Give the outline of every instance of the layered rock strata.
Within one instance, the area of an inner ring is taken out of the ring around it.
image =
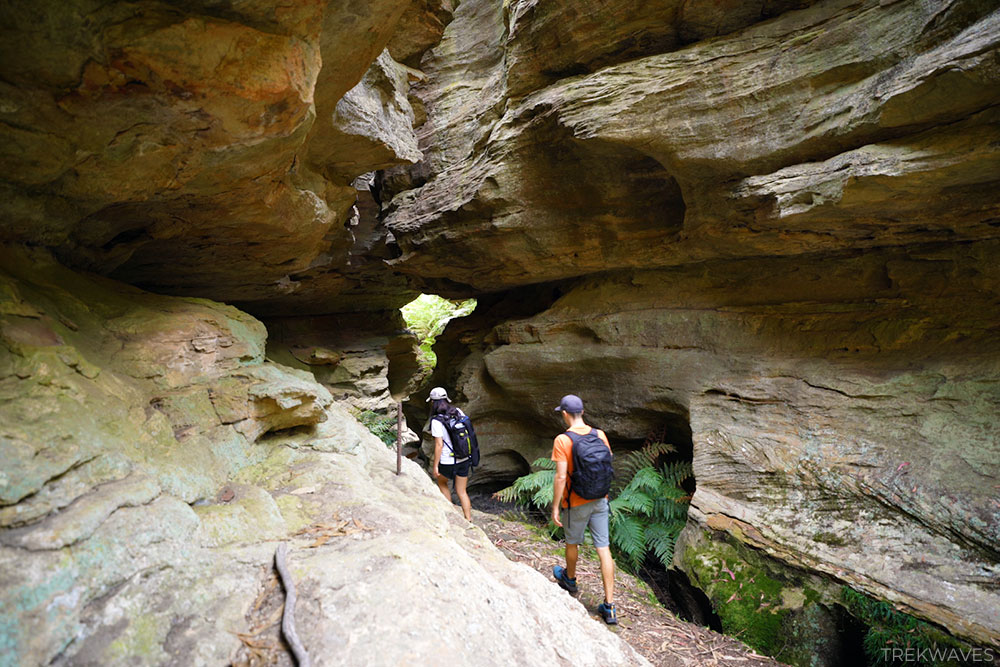
[[[393,193],[386,221],[403,253],[389,263],[451,295],[490,292],[499,306],[442,337],[451,361],[434,382],[454,387],[483,434],[486,482],[517,475],[550,450],[554,400],[574,389],[589,401],[591,418],[624,445],[663,430],[682,447],[692,447],[697,484],[691,524],[710,534],[721,531],[788,564],[871,593],[977,643],[999,643],[997,483],[1000,350],[998,287],[1000,146],[1000,13],[989,3],[959,0],[928,4],[840,1],[768,4],[753,16],[702,3],[598,3],[584,11],[573,3],[466,1],[422,64],[425,77],[413,90],[427,119],[417,130],[423,161],[387,174],[383,199]],[[521,313],[513,304],[533,289],[549,296]]]
[[[388,488],[380,457],[330,395],[369,409],[405,392],[409,358],[393,311],[420,290],[481,298],[481,311],[443,336],[438,377],[475,417],[484,445],[483,483],[508,480],[549,450],[555,398],[574,389],[588,401],[591,417],[620,443],[639,442],[653,429],[692,449],[697,484],[686,541],[718,538],[878,596],[977,643],[1000,642],[997,594],[998,331],[1000,11],[989,1],[777,0],[753,4],[710,0],[605,1],[381,0],[363,3],[46,1],[0,7],[0,241],[53,249],[62,262],[165,293],[227,301],[266,319],[276,333],[266,353],[261,321],[216,302],[155,297],[123,285],[69,274],[42,254],[3,251],[2,445],[9,465],[0,479],[4,608],[14,610],[0,641],[31,661],[108,662],[140,655],[226,661],[238,647],[228,630],[241,628],[275,540],[326,522],[325,503],[355,504],[324,477],[373,477],[350,488],[369,502],[417,512]],[[345,549],[387,580],[412,581],[421,618],[429,617],[426,563],[406,559],[442,537],[456,538],[454,558],[481,551],[430,509],[397,531],[388,510],[364,506],[350,535],[385,537],[374,551]],[[378,620],[346,587],[367,573],[350,570],[338,581],[326,541],[300,560],[317,613],[347,606],[367,628]],[[631,659],[614,643],[611,648],[553,647],[566,661],[612,663]],[[483,614],[493,626],[513,620],[492,601],[515,602],[494,581],[516,582],[496,563]],[[185,591],[210,611],[174,613]],[[504,636],[522,660],[554,660]],[[304,633],[317,646],[334,640],[313,627]],[[346,642],[347,658],[365,661],[364,647]],[[429,651],[431,636],[416,631],[412,645]],[[361,593],[390,593],[380,578]]]
[[[550,452],[550,436],[560,428],[550,411],[560,395],[573,391],[584,397],[591,422],[607,431],[614,442],[637,441],[664,428],[676,438],[684,438],[683,421],[689,424],[697,486],[690,517],[705,529],[726,531],[788,563],[813,570],[895,602],[976,642],[997,642],[1000,601],[991,585],[998,573],[1000,526],[996,509],[1000,433],[995,416],[1000,408],[1000,341],[997,329],[997,242],[933,247],[824,258],[807,267],[799,258],[714,263],[586,280],[571,288],[549,308],[533,316],[502,321],[484,338],[476,339],[450,376],[466,398],[489,456],[522,464]],[[966,309],[956,325],[955,303]]]
[[[277,594],[272,567],[277,542],[291,544],[290,568],[298,588],[297,631],[316,664],[392,664],[436,661],[443,642],[457,659],[476,664],[542,663],[569,660],[577,664],[648,664],[590,617],[583,607],[528,567],[510,562],[436,490],[423,471],[407,460],[397,478],[395,455],[351,417],[310,374],[264,360],[265,332],[259,321],[235,309],[208,301],[157,296],[106,280],[74,274],[39,253],[27,255],[4,248],[0,288],[0,452],[5,463],[0,480],[0,640],[4,664],[229,664],[242,655],[244,641],[259,648],[276,619],[261,619],[256,613]],[[458,605],[464,609],[464,624],[448,622]],[[552,635],[553,623],[567,631]]]
[[[981,2],[927,4],[822,2],[720,38],[632,60],[526,92],[510,85],[510,49],[516,56],[519,33],[504,30],[512,18],[487,1],[463,3],[441,44],[424,57],[427,79],[416,90],[429,118],[418,131],[426,155],[413,188],[395,196],[387,222],[404,252],[393,267],[437,280],[439,286],[487,291],[620,268],[668,266],[717,258],[796,254],[921,243],[995,238],[998,233],[996,191],[1000,162],[996,151],[1000,15]]]
[[[379,260],[375,273],[387,284],[366,304],[359,303],[360,284],[373,282],[355,247],[371,245],[370,234],[356,235],[358,191],[351,182],[366,172],[419,159],[407,94],[409,74],[384,51],[410,0],[384,0],[344,6],[301,0],[279,6],[257,3],[109,3],[81,1],[6,5],[0,11],[2,69],[0,132],[4,224],[0,239],[55,247],[64,262],[159,291],[237,302],[257,313],[326,312],[396,308],[407,300],[406,280],[393,280]]]

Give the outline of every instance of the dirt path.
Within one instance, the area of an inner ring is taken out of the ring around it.
[[[736,639],[678,619],[656,602],[648,586],[640,580],[620,570],[616,576],[616,601],[619,619],[618,627],[609,626],[609,630],[615,632],[655,665],[663,667],[716,666],[749,667],[778,666],[783,664],[756,653]],[[553,565],[564,564],[562,544],[548,539],[524,523],[506,520],[496,515],[474,511],[473,520],[510,559],[527,564],[551,579]],[[599,619],[595,609],[603,599],[598,562],[593,547],[583,547],[577,570],[577,577],[580,590],[578,598],[595,619]]]

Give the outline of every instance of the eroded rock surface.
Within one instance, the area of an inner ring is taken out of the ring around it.
[[[382,410],[407,392],[413,348],[394,311],[420,291],[480,298],[480,311],[442,336],[435,384],[447,385],[474,418],[484,446],[479,483],[507,482],[550,449],[554,401],[569,390],[585,396],[592,419],[622,445],[635,445],[656,429],[692,452],[697,483],[687,535],[690,545],[719,537],[837,586],[848,583],[977,643],[1000,643],[997,563],[1000,235],[1000,11],[988,1],[782,0],[765,1],[383,0],[362,3],[46,0],[0,7],[0,240],[5,244],[0,299],[0,518],[5,604],[15,625],[0,625],[0,646],[43,661],[110,663],[143,655],[148,662],[231,660],[265,577],[274,541],[324,523],[329,502],[356,527],[309,549],[296,537],[294,565],[307,581],[303,602],[322,623],[303,631],[309,642],[369,663],[368,642],[351,643],[349,634],[385,621],[357,600],[399,592],[385,582],[412,582],[412,646],[430,651],[429,604],[468,583],[458,574],[430,592],[432,545],[448,539],[451,559],[489,551],[457,528],[426,486],[384,475],[381,451],[343,410]],[[542,646],[501,634],[477,643],[530,662],[618,663],[632,659],[621,646]],[[512,619],[509,587],[534,600],[536,592],[489,557],[480,560],[487,624],[531,631],[534,617]],[[41,248],[70,265],[183,299],[163,297],[61,268]],[[392,489],[396,482],[428,503],[410,507]],[[349,491],[326,478],[355,477]]]
[[[815,570],[894,602],[977,642],[997,642],[1000,601],[990,583],[997,575],[999,524],[996,509],[1000,433],[995,416],[1000,408],[996,291],[996,242],[975,244],[873,252],[860,256],[826,257],[808,268],[798,259],[721,262],[587,280],[572,287],[550,307],[533,316],[502,320],[485,336],[468,343],[465,358],[450,372],[481,435],[487,468],[495,459],[497,475],[522,473],[527,462],[551,452],[551,437],[562,427],[550,412],[562,394],[573,391],[584,397],[591,421],[624,446],[664,428],[677,445],[693,442],[696,487],[691,516],[705,529],[727,531],[791,564]],[[956,325],[955,304],[964,304],[961,325]]]
[[[534,458],[547,455],[560,425],[550,411],[560,395],[573,390],[590,402],[592,419],[626,447],[660,431],[693,451],[696,483],[691,525],[726,533],[785,562],[873,594],[978,643],[1000,643],[997,538],[997,423],[1000,371],[998,243],[1000,14],[992,3],[957,0],[928,4],[840,1],[757,4],[753,12],[725,3],[547,3],[466,1],[421,65],[426,78],[412,89],[427,120],[416,130],[425,159],[412,168],[395,168],[385,178],[386,222],[403,253],[388,262],[450,294],[493,292],[484,310],[444,335],[438,354],[451,362],[433,381],[455,389],[485,442],[481,481],[490,483],[522,474]]]
[[[517,39],[508,45],[501,20],[528,21],[511,4],[509,17],[489,2],[463,2],[440,44],[423,59],[429,78],[416,89],[429,118],[419,131],[426,156],[414,188],[395,196],[387,222],[404,252],[392,265],[403,271],[438,278],[441,287],[464,285],[487,291],[619,268],[666,266],[716,258],[813,253],[817,251],[996,238],[998,157],[995,150],[996,122],[1000,17],[988,4],[956,1],[923,6],[872,2],[823,2],[721,37],[519,91],[507,77],[517,70]],[[550,17],[538,8],[529,13],[545,26]],[[560,33],[555,27],[536,36],[540,43]],[[655,25],[655,12],[643,12],[647,25]],[[571,3],[549,3],[571,14]]]
[[[276,542],[288,540],[299,597],[296,612],[299,634],[319,665],[427,663],[439,658],[443,642],[458,659],[475,664],[545,663],[568,660],[576,664],[649,664],[594,620],[581,605],[530,568],[510,562],[440,494],[420,467],[404,459],[403,475],[395,476],[396,456],[360,424],[310,374],[264,360],[265,329],[257,320],[235,309],[208,301],[158,296],[103,279],[73,274],[42,254],[4,249],[0,288],[0,452],[5,463],[0,480],[0,642],[5,664],[229,664],[262,630],[254,614],[270,586]],[[463,625],[449,621],[456,606],[463,608]],[[552,635],[553,623],[566,631]]]
[[[280,297],[286,310],[336,311],[337,296],[365,280],[350,259],[356,239],[349,229],[357,193],[351,181],[366,172],[419,159],[407,96],[407,74],[384,50],[409,0],[391,0],[341,5],[300,0],[276,7],[265,3],[106,3],[78,0],[5,5],[0,14],[3,72],[0,115],[3,210],[5,218],[0,239],[55,247],[65,262],[159,291],[237,302],[266,313]],[[324,274],[323,286],[314,288],[317,271]],[[405,302],[405,296],[390,298],[392,308]]]

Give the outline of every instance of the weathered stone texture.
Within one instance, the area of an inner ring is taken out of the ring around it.
[[[0,287],[0,451],[0,645],[4,664],[231,664],[240,653],[243,635],[259,634],[258,602],[281,592],[271,574],[277,541],[291,543],[291,570],[299,588],[297,628],[316,665],[428,663],[438,660],[443,643],[462,661],[505,666],[513,658],[526,663],[649,664],[591,618],[584,608],[530,568],[509,561],[437,491],[421,468],[408,460],[397,478],[395,455],[356,421],[310,374],[264,360],[264,328],[247,314],[210,301],[157,296],[106,280],[72,273],[41,254],[3,248]],[[457,604],[463,608],[463,625],[448,621]],[[553,623],[566,631],[553,636]]]
[[[1000,101],[997,62],[1000,16],[982,3],[908,4],[824,2],[713,40],[611,66],[585,76],[570,77],[519,98],[505,87],[503,60],[487,57],[502,45],[500,33],[478,59],[443,57],[474,36],[488,37],[488,2],[460,7],[441,44],[426,58],[427,82],[416,89],[429,115],[419,134],[430,144],[418,188],[396,195],[387,221],[404,253],[392,263],[398,270],[440,278],[440,284],[490,290],[617,268],[663,266],[713,258],[785,254],[941,240],[947,225],[949,241],[995,237],[997,160],[993,147],[997,129],[992,109]],[[852,197],[823,196],[815,190],[831,187],[818,164],[832,161],[864,177],[879,175],[882,188],[905,191],[908,197],[883,195],[864,215],[857,231]],[[767,204],[770,193],[746,202],[747,186],[731,187],[744,178],[755,184],[778,170],[792,170],[803,178],[783,182],[782,199],[824,204],[810,222],[792,225]],[[938,220],[941,190],[960,207],[947,224]],[[446,260],[455,244],[478,263]],[[453,83],[464,75],[466,86],[455,92]],[[575,235],[573,255],[562,253]]]
[[[105,3],[83,1],[6,4],[0,12],[3,74],[0,134],[4,223],[0,238],[57,247],[63,261],[155,290],[260,305],[259,313],[275,298],[333,311],[337,296],[365,279],[344,277],[356,270],[349,260],[355,239],[345,227],[358,193],[350,182],[361,173],[419,159],[406,96],[407,74],[383,51],[408,0],[339,4],[302,0],[279,6],[259,2]],[[299,282],[313,280],[318,267],[329,275],[321,288],[328,302],[316,305],[315,290],[296,290]]]
[[[479,483],[507,481],[550,450],[554,401],[569,390],[584,395],[590,417],[619,443],[635,444],[656,428],[693,450],[697,484],[687,537],[718,533],[818,575],[865,590],[976,642],[999,642],[997,493],[1000,398],[1000,199],[1000,12],[993,1],[739,0],[571,0],[177,1],[46,0],[0,6],[0,242],[0,295],[0,586],[12,625],[0,622],[0,645],[31,662],[221,662],[232,659],[276,540],[327,521],[331,502],[358,530],[312,549],[296,536],[293,567],[304,579],[307,642],[350,662],[397,662],[434,655],[445,642],[470,661],[623,664],[634,658],[588,625],[565,599],[556,603],[462,527],[416,473],[390,478],[384,452],[343,410],[384,410],[407,391],[413,346],[391,313],[419,291],[481,296],[482,310],[441,337],[439,374],[474,419],[485,449]],[[481,583],[469,645],[426,622],[472,575],[440,567],[443,559],[462,561]],[[398,605],[409,642],[382,646],[385,615],[360,599],[394,600],[401,590],[413,593]],[[67,265],[182,298],[161,297],[61,267],[41,247]],[[596,640],[563,645],[547,629],[555,622]]]
[[[995,509],[1000,374],[998,322],[996,241],[976,244],[880,251],[858,256],[828,256],[807,266],[800,258],[729,261],[592,279],[560,288],[566,293],[549,308],[527,318],[501,319],[488,334],[467,340],[465,357],[437,381],[456,388],[476,422],[487,469],[497,457],[497,476],[522,472],[527,463],[552,451],[550,437],[561,430],[551,408],[567,391],[583,396],[590,420],[620,445],[637,442],[664,427],[678,445],[693,441],[696,491],[691,513],[704,527],[728,531],[794,565],[819,571],[894,602],[977,642],[997,642],[1000,601],[988,582],[996,577],[1000,528]],[[816,535],[839,535],[845,541],[832,546]],[[955,304],[962,304],[963,314],[956,322]]]

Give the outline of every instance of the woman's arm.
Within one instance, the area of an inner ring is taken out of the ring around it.
[[[435,437],[435,448],[433,460],[433,473],[435,478],[440,477],[438,466],[441,456],[443,445],[443,437]]]

